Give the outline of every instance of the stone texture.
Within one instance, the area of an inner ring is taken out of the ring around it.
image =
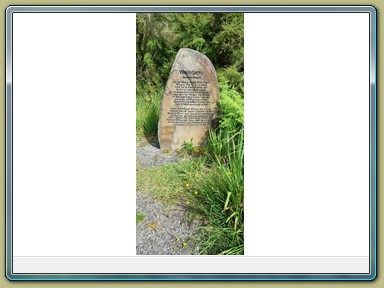
[[[181,48],[177,54],[165,89],[162,101],[158,127],[158,135],[161,151],[180,149],[185,142],[191,142],[197,146],[201,146],[212,123],[213,117],[217,111],[217,105],[219,97],[218,83],[216,72],[210,60],[203,54],[197,51],[186,48]]]

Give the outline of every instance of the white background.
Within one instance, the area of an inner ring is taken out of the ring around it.
[[[45,13],[15,13],[13,23],[13,63],[14,67],[13,116],[13,208],[13,252],[15,256],[123,256],[135,254],[135,67],[135,15],[96,13],[81,14]]]
[[[269,256],[369,256],[369,13],[271,13],[246,15],[245,20],[245,219],[246,254],[250,255]]]
[[[245,252],[247,256],[369,256],[369,236],[369,13],[297,14],[245,14]],[[135,256],[135,184],[135,14],[29,14],[14,14],[13,42],[14,64],[13,119],[14,177],[13,256]],[[231,258],[220,257],[220,262],[224,263]],[[173,262],[177,268],[177,258]]]

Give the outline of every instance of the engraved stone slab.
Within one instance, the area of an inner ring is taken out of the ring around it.
[[[216,72],[210,60],[203,54],[197,51],[186,48],[181,48],[178,52],[170,73],[162,101],[158,127],[158,135],[161,151],[180,149],[185,142],[191,142],[198,147],[203,144],[213,118],[217,110],[217,104],[219,97],[219,92]]]

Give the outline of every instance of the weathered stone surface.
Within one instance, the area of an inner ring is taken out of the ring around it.
[[[210,60],[203,54],[197,51],[186,48],[182,48],[178,52],[169,77],[163,97],[159,119],[158,130],[158,136],[161,150],[175,150],[181,148],[185,141],[190,142],[197,146],[201,146],[212,123],[213,117],[217,111],[217,104],[219,97],[218,83],[216,72]]]

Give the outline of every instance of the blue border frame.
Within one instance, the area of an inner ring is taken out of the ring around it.
[[[173,281],[187,280],[202,281],[209,281],[224,280],[228,281],[251,280],[273,280],[277,281],[294,280],[298,281],[315,280],[342,281],[347,280],[375,280],[377,273],[377,168],[377,108],[376,87],[377,37],[376,8],[372,6],[9,6],[6,10],[6,97],[5,101],[6,107],[5,119],[6,127],[6,171],[6,185],[6,277],[10,280],[89,280],[101,280],[114,281],[129,280],[136,281],[140,280]],[[14,274],[12,270],[12,170],[12,134],[12,107],[12,83],[13,77],[12,56],[12,28],[13,13],[56,13],[123,13],[156,12],[213,12],[278,13],[369,13],[370,17],[370,233],[370,273],[364,274]]]

